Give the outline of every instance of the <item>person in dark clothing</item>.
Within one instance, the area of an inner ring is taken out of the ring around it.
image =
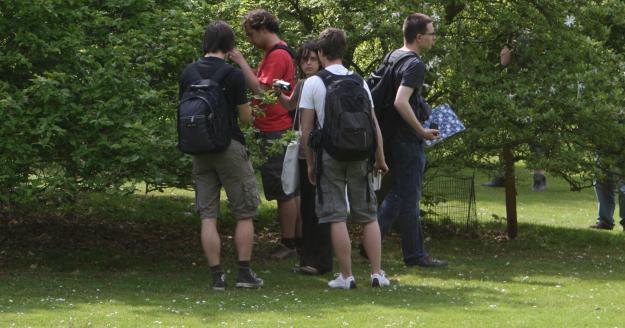
[[[435,32],[431,18],[423,14],[417,13],[409,15],[405,20],[403,26],[404,46],[392,52],[389,61],[394,62],[399,56],[406,58],[394,67],[396,91],[394,110],[385,115],[382,130],[384,134],[385,145],[388,150],[388,159],[393,176],[392,187],[380,206],[378,223],[383,237],[389,231],[394,221],[399,218],[404,263],[408,266],[439,267],[447,266],[447,262],[433,258],[425,250],[423,233],[419,207],[425,163],[424,140],[433,140],[438,138],[438,130],[425,128],[421,124],[429,116],[429,107],[421,93],[425,75],[425,67],[419,56],[424,51],[431,49],[435,41]],[[412,52],[413,56],[405,57],[406,52]]]
[[[253,219],[260,203],[254,171],[248,157],[244,138],[237,121],[243,124],[250,124],[251,112],[246,94],[245,81],[242,72],[226,63],[224,58],[234,47],[234,33],[230,26],[222,21],[216,21],[209,24],[204,34],[203,43],[204,56],[186,67],[182,73],[179,86],[181,99],[191,85],[202,79],[208,79],[227,68],[226,73],[221,82],[227,104],[232,108],[231,125],[232,139],[227,149],[221,152],[193,155],[193,176],[195,181],[196,207],[201,217],[201,242],[213,276],[212,288],[216,290],[224,290],[226,286],[225,275],[220,263],[221,240],[217,228],[217,220],[219,213],[221,186],[225,189],[228,196],[229,207],[237,222],[235,233],[235,241],[239,268],[235,287],[246,288],[257,288],[263,285],[263,281],[250,268],[254,234]]]
[[[304,152],[300,147],[300,171],[300,209],[302,225],[302,243],[300,253],[300,272],[307,274],[321,274],[332,271],[333,262],[332,255],[332,246],[330,238],[330,223],[319,224],[315,211],[315,188],[308,179],[308,170]],[[283,93],[281,89],[275,88],[279,92],[279,100],[286,108],[291,109],[299,107],[299,98],[305,79],[317,73],[321,68],[317,52],[317,47],[315,41],[308,41],[299,48],[297,54],[298,69],[300,78],[290,96]],[[295,127],[299,130],[299,114],[295,114]]]

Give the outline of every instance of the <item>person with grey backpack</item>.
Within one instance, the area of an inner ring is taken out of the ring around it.
[[[381,269],[381,240],[379,227],[377,221],[377,202],[369,174],[373,170],[387,171],[389,167],[385,164],[381,135],[373,110],[369,89],[361,77],[347,70],[342,64],[342,57],[348,47],[344,30],[329,28],[321,32],[318,41],[318,56],[324,69],[305,80],[300,99],[302,138],[306,155],[308,178],[312,184],[317,186],[316,212],[320,223],[330,223],[332,245],[341,271],[335,279],[328,282],[329,288],[352,289],[356,287],[356,281],[351,270],[351,244],[346,223],[348,217],[345,190],[347,189],[350,211],[350,220],[361,224],[363,228],[363,242],[368,253],[371,267],[371,287],[389,286],[390,282]]]

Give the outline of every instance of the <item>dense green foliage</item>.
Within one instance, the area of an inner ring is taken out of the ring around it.
[[[575,186],[584,185],[593,177],[597,153],[602,155],[602,163],[625,163],[623,115],[625,68],[623,57],[625,6],[620,0],[588,1],[499,1],[491,2],[438,0],[426,2],[386,1],[316,1],[302,0],[254,1],[216,1],[212,2],[139,0],[133,1],[25,1],[9,0],[0,2],[0,202],[5,205],[29,201],[36,197],[63,202],[71,201],[77,192],[87,190],[121,191],[139,181],[146,181],[149,189],[190,185],[190,160],[175,149],[175,114],[178,76],[183,67],[200,55],[201,34],[206,23],[214,18],[228,21],[237,31],[238,45],[253,64],[261,57],[243,37],[240,26],[243,15],[251,8],[264,7],[274,12],[282,21],[282,37],[294,46],[314,36],[328,25],[346,29],[351,44],[345,63],[364,76],[376,67],[387,50],[401,46],[401,23],[406,14],[417,11],[431,14],[440,32],[435,49],[423,57],[428,64],[429,101],[434,105],[449,101],[470,128],[460,139],[430,152],[439,162],[493,166],[503,146],[513,148],[516,158],[567,178]],[[500,48],[505,44],[513,45],[512,63],[505,68],[498,64]],[[544,157],[533,156],[527,144],[537,142]]]

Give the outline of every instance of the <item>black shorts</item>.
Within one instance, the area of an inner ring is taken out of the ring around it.
[[[279,153],[268,157],[266,162],[262,165],[260,169],[265,197],[268,201],[275,200],[282,201],[290,199],[299,195],[299,191],[289,194],[285,194],[283,190],[281,178],[285,152],[286,152],[286,145]],[[267,147],[269,147],[269,141],[272,140],[280,139],[286,131],[277,131],[273,132],[260,132],[259,137],[264,141],[261,145],[261,152],[266,155],[267,152]]]

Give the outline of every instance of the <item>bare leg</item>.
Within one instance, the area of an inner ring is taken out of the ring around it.
[[[374,273],[379,273],[381,269],[381,236],[379,224],[375,221],[370,221],[364,225],[363,230],[363,246],[365,247],[366,253],[370,262],[372,275]]]
[[[251,218],[244,218],[237,221],[235,232],[235,244],[237,249],[238,261],[249,261],[251,257],[253,245],[253,241],[254,231],[253,222]]]
[[[281,227],[282,238],[288,238],[290,239],[295,238],[296,230],[297,219],[299,211],[298,197],[296,197],[283,201],[278,201],[278,208]]]
[[[331,237],[336,257],[337,257],[342,276],[345,278],[352,276],[351,259],[351,245],[348,232],[347,226],[345,222],[332,222],[331,225]]]
[[[211,218],[209,219],[203,219],[201,226],[201,241],[203,249],[209,265],[210,267],[220,264],[220,257],[221,243],[219,234],[217,228],[217,218]]]

